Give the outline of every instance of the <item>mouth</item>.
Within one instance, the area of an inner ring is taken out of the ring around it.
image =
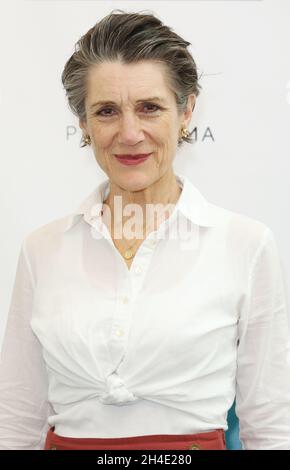
[[[118,154],[114,155],[117,160],[121,163],[127,165],[135,165],[141,163],[142,163],[147,160],[151,153],[147,153],[149,154]]]

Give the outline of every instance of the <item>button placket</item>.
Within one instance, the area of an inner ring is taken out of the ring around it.
[[[142,267],[140,265],[136,265],[134,270],[136,274],[141,274],[142,272]]]
[[[126,344],[127,332],[129,330],[131,321],[131,299],[128,295],[124,293],[123,295],[120,295],[115,317],[112,326],[112,333],[111,337],[112,341],[110,345],[113,354],[116,360],[120,355],[123,355],[126,348]]]

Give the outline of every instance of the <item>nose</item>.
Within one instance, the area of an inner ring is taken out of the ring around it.
[[[122,116],[120,120],[119,127],[119,143],[122,144],[133,145],[143,140],[144,140],[144,135],[141,124],[139,118],[131,113],[127,113]]]

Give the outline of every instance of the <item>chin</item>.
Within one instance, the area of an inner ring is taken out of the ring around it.
[[[152,176],[147,173],[138,171],[130,171],[130,174],[124,174],[123,177],[119,174],[115,181],[118,182],[121,187],[126,190],[131,191],[139,191],[143,190],[152,184],[155,180]]]

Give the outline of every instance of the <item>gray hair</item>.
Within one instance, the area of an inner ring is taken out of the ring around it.
[[[185,40],[177,34],[152,13],[128,13],[119,9],[115,9],[89,29],[75,44],[75,51],[66,63],[61,76],[62,83],[66,92],[69,106],[73,114],[86,123],[85,101],[87,90],[87,81],[88,71],[91,66],[107,61],[121,61],[126,64],[147,60],[159,62],[165,65],[166,77],[170,88],[175,96],[178,114],[186,110],[188,97],[191,93],[198,97],[201,87],[198,80],[196,63],[187,48],[191,43]],[[178,140],[178,146],[181,146],[183,141],[193,143],[192,136],[194,130],[187,135]],[[83,142],[82,148],[87,144]]]

